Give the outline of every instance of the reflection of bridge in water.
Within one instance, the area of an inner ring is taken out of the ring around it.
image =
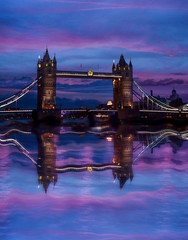
[[[46,192],[50,182],[57,183],[57,173],[77,172],[90,171],[88,172],[99,171],[112,170],[113,176],[119,180],[121,189],[125,183],[128,179],[132,180],[133,176],[132,168],[133,152],[133,139],[131,134],[123,134],[118,135],[114,134],[112,135],[112,139],[114,143],[114,154],[113,159],[111,163],[99,164],[75,164],[59,166],[56,166],[56,136],[52,133],[43,133],[37,134],[38,146],[38,162],[37,169],[39,177],[39,184],[42,184]],[[77,134],[83,134],[83,132],[77,132]]]
[[[122,125],[118,127],[117,132],[113,131],[106,131],[100,132],[92,130],[82,131],[69,130],[55,132],[43,129],[43,131],[39,131],[35,132],[37,137],[38,147],[38,160],[35,160],[27,150],[16,140],[12,138],[5,138],[6,137],[13,133],[18,132],[26,134],[32,134],[32,131],[25,131],[18,129],[11,129],[5,133],[0,134],[0,145],[12,145],[17,147],[24,155],[30,159],[37,168],[38,176],[38,182],[43,185],[44,190],[46,191],[51,183],[56,184],[59,173],[75,172],[90,171],[88,172],[111,170],[113,175],[114,179],[118,179],[120,184],[121,189],[129,178],[132,182],[133,174],[132,165],[142,154],[148,150],[156,147],[160,144],[167,138],[174,136],[182,140],[188,140],[188,130],[180,132],[170,129],[165,129],[158,131],[138,131],[134,133]],[[56,138],[57,134],[77,134],[82,135],[87,133],[91,133],[103,138],[113,141],[114,151],[113,158],[111,162],[103,164],[70,164],[61,166],[57,166],[56,160],[57,156],[56,152],[57,148]],[[134,147],[134,141],[140,142]],[[2,139],[3,136],[5,139]]]

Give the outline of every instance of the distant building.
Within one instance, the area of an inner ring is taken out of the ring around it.
[[[183,105],[183,101],[182,100],[177,93],[175,89],[174,90],[173,88],[172,93],[169,99],[169,105],[175,107],[177,107]]]
[[[182,105],[183,105],[182,97],[181,99],[174,88],[172,91],[172,95],[171,93],[170,98],[168,98],[160,97],[160,95],[156,96],[153,96],[153,92],[151,89],[151,94],[149,94],[161,102],[174,107],[178,107]],[[146,96],[143,100],[143,104],[146,108],[147,104],[147,100]],[[153,107],[154,108],[156,108],[155,104]]]

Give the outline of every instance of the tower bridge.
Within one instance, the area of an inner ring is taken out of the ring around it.
[[[133,70],[131,60],[128,66],[126,62],[122,54],[121,54],[119,62],[116,66],[113,61],[112,73],[104,72],[96,72],[90,71],[86,72],[82,71],[61,71],[57,70],[57,63],[55,55],[53,59],[50,58],[49,53],[47,48],[43,58],[38,58],[37,73],[37,77],[40,78],[37,83],[38,87],[38,94],[36,118],[40,120],[47,117],[52,116],[59,117],[60,112],[57,108],[56,101],[56,78],[77,78],[94,79],[113,80],[113,107],[115,110],[119,107],[123,109],[123,108],[128,107],[132,109],[133,107],[132,87],[133,83]]]
[[[181,119],[188,120],[188,104],[178,107],[171,106],[163,102],[151,95],[145,92],[137,82],[133,80],[133,67],[130,59],[129,65],[125,60],[122,53],[118,63],[113,62],[111,74],[107,72],[79,71],[61,71],[57,69],[57,63],[55,55],[51,60],[48,50],[47,48],[42,59],[39,57],[37,64],[37,78],[22,90],[15,94],[1,101],[0,102],[0,108],[5,107],[15,102],[23,97],[37,84],[37,110],[20,110],[12,109],[0,111],[0,114],[12,113],[13,114],[20,114],[20,115],[33,113],[33,118],[37,120],[37,121],[54,120],[60,121],[63,115],[61,109],[58,108],[56,102],[56,78],[75,78],[94,79],[111,80],[113,87],[113,109],[109,110],[101,110],[105,112],[110,115],[111,111],[116,112],[117,118],[120,120],[135,120],[139,121],[142,119],[168,119],[166,120],[175,119]],[[93,117],[93,115],[100,111],[99,109],[88,111],[88,115]],[[136,108],[133,103],[133,95],[140,101]],[[78,112],[81,110],[75,109],[70,109],[63,112]]]

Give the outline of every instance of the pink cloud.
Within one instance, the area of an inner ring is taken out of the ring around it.
[[[61,231],[49,230],[45,230],[46,234],[49,234],[57,237],[62,236],[67,236],[69,239],[71,235],[72,238],[77,238],[85,240],[85,239],[90,240],[98,239],[107,240],[139,240],[143,239],[148,240],[160,240],[169,239],[173,240],[180,239],[186,239],[188,238],[188,234],[184,233],[179,233],[181,234],[170,232],[161,233],[149,234],[123,234],[103,233],[99,233],[86,231],[82,232],[76,231]],[[39,235],[43,233],[43,231],[36,231],[27,230],[29,231],[25,231],[24,234],[27,234],[34,235],[32,234]]]
[[[137,1],[131,1],[121,2],[120,4],[112,2],[104,2],[84,1],[72,1],[60,0],[56,0],[53,2],[62,3],[66,3],[72,5],[72,4],[81,5],[97,5],[102,7],[96,7],[86,8],[80,9],[82,8],[78,8],[67,10],[68,11],[92,11],[99,10],[118,9],[157,9],[174,10],[178,10],[187,11],[188,9],[186,6],[182,7],[181,8],[181,4],[177,4],[174,2],[170,5],[167,0],[167,2],[165,5],[164,0],[162,3],[161,1],[155,2],[141,1],[140,3]],[[50,2],[50,0],[40,0],[46,2]]]
[[[1,45],[0,48],[0,52],[17,52],[38,50],[45,49],[46,45],[47,45],[55,50],[71,49],[92,48],[101,48],[99,47],[111,48],[116,47],[121,48],[125,48],[129,50],[141,52],[149,52],[162,54],[166,54],[172,57],[178,54],[186,53],[187,49],[180,44],[173,47],[173,50],[165,41],[159,45],[153,44],[147,44],[148,35],[144,34],[138,38],[133,36],[131,32],[125,37],[114,32],[113,34],[109,32],[105,34],[105,38],[97,36],[82,35],[78,33],[72,33],[67,29],[52,28],[48,27],[48,31],[46,31],[46,27],[44,27],[38,25],[38,26],[31,26],[31,32],[24,33],[24,38],[23,36],[23,32],[7,29],[7,34],[1,35],[0,40]],[[37,32],[38,34],[37,38],[35,37],[34,32]]]

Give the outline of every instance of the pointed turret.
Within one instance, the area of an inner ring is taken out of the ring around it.
[[[115,61],[114,59],[113,61],[112,70],[113,74],[116,69],[115,62]]]
[[[45,181],[44,183],[43,181],[43,187],[46,194],[50,183],[49,181]]]
[[[41,63],[40,54],[38,58],[38,63]]]
[[[132,182],[133,178],[133,173],[131,171],[130,176],[130,182]]]
[[[116,178],[116,172],[115,171],[111,172],[113,173],[114,181]]]
[[[112,68],[115,68],[115,60],[113,60],[113,63]]]
[[[118,179],[119,179],[120,189],[122,189],[127,180],[127,177],[123,176],[119,176]],[[121,175],[121,174],[120,173],[120,175]]]
[[[56,61],[55,52],[54,55],[53,62],[56,63]]]
[[[50,59],[48,51],[48,48],[46,48],[46,51],[43,58],[44,62],[48,62]]]
[[[132,67],[132,64],[131,59],[130,57],[129,67],[133,68]]]
[[[127,65],[127,64],[124,58],[123,54],[122,52],[120,57],[119,64],[120,68],[122,66],[123,67]]]
[[[128,68],[131,73],[132,73],[133,68],[131,60],[131,59],[130,57],[129,67]]]

